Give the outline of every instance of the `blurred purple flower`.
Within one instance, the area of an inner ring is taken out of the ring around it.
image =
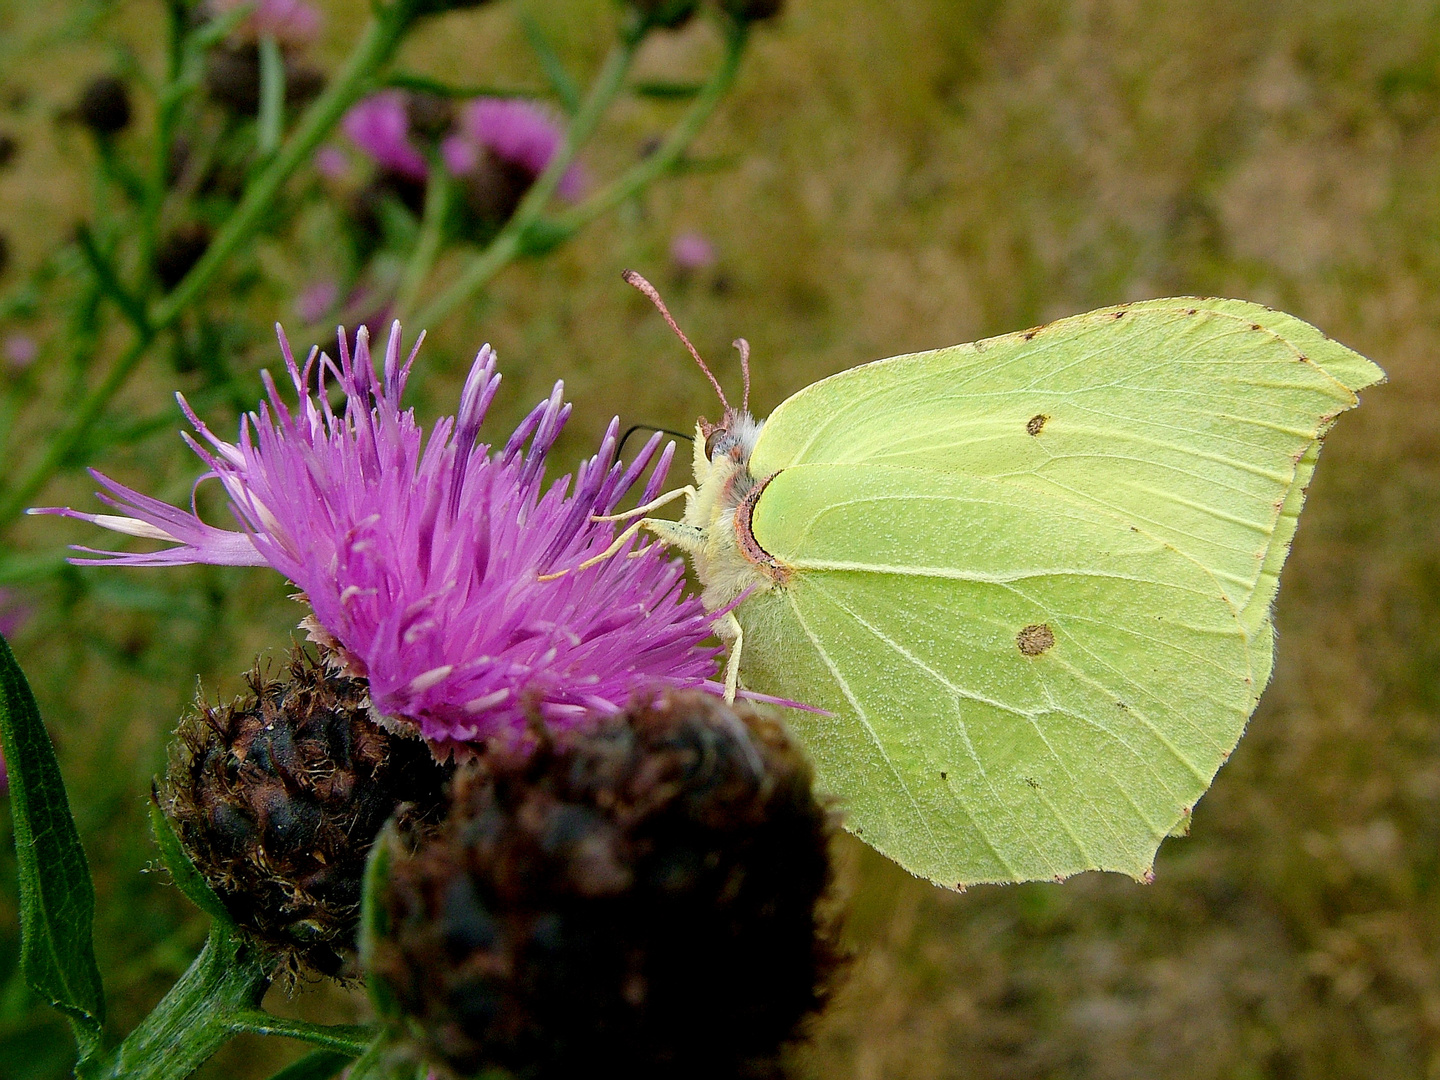
[[[242,21],[235,34],[236,39],[253,41],[263,36],[273,36],[283,45],[304,45],[315,39],[320,29],[321,17],[319,10],[305,0],[258,0],[253,11]],[[210,0],[209,6],[212,16],[222,16],[250,0]]]
[[[670,257],[678,268],[689,271],[702,269],[713,265],[716,260],[716,252],[710,241],[698,232],[688,231],[677,234],[670,245]]]
[[[458,176],[472,171],[478,166],[482,151],[488,150],[501,160],[520,166],[533,177],[544,171],[563,143],[563,129],[551,111],[539,104],[525,100],[481,97],[471,101],[460,113],[457,132],[447,137],[442,145],[442,156],[451,172]],[[581,197],[587,185],[587,177],[576,162],[567,169],[557,189],[562,198],[573,201]]]
[[[295,303],[295,314],[305,323],[316,323],[333,310],[339,297],[339,283],[332,279],[325,279],[307,286],[300,294]]]
[[[331,180],[339,180],[345,178],[349,172],[349,162],[344,153],[338,148],[332,145],[326,145],[316,151],[313,161],[316,169],[324,178]]]
[[[618,421],[612,422],[598,454],[546,488],[542,482],[545,458],[569,414],[560,385],[530,413],[497,454],[475,439],[499,383],[492,349],[483,347],[464,385],[457,417],[438,420],[427,441],[411,410],[399,406],[415,352],[402,366],[395,323],[378,380],[364,333],[353,358],[341,331],[339,365],[315,353],[298,369],[282,336],[281,345],[300,406],[292,412],[265,372],[269,400],[244,419],[234,445],[219,439],[180,401],[201,440],[185,438],[223,485],[243,531],[223,530],[93,472],[116,516],[46,509],[120,532],[181,545],[153,553],[91,552],[123,565],[271,565],[302,589],[314,612],[303,625],[345,659],[348,671],[368,677],[373,705],[383,715],[413,722],[442,755],[452,745],[488,738],[523,738],[533,715],[567,728],[596,713],[614,713],[651,688],[709,687],[717,650],[704,644],[712,622],[696,597],[683,595],[683,566],[633,539],[611,558],[580,567],[613,543],[615,526],[591,517],[610,513],[656,457],[660,436],[654,436],[628,468],[615,459]],[[673,454],[673,442],[661,455],[641,498],[649,500],[660,490]],[[348,399],[343,412],[334,414],[325,395],[327,377],[338,380]]]
[[[13,333],[6,336],[3,348],[5,359],[10,367],[17,370],[26,368],[38,358],[39,346],[35,338],[24,333]]]
[[[428,171],[425,159],[409,138],[409,121],[404,92],[397,90],[385,90],[370,96],[353,106],[342,121],[343,131],[361,150],[381,167],[415,180],[424,180]]]
[[[0,587],[0,635],[10,639],[34,614],[33,605],[9,588]]]

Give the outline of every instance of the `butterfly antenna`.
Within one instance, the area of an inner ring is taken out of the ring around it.
[[[698,352],[674,320],[655,287],[636,271],[626,270],[622,275],[625,281],[647,296],[655,306],[675,334],[679,337],[715,390],[723,407],[728,411],[730,407],[721,386]]]
[[[739,351],[742,369],[743,381],[743,391],[742,412],[748,412],[748,402],[750,390],[750,369],[749,364],[750,348],[747,340],[743,338],[737,338],[731,345]]]
[[[635,424],[626,430],[619,441],[615,454],[617,458],[623,457],[624,446],[630,437],[638,431],[649,431],[667,434],[686,441],[693,442],[693,436],[689,434],[662,427],[645,424]]]

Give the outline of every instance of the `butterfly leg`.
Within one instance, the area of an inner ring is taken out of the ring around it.
[[[546,581],[555,580],[574,570],[584,570],[613,556],[636,534],[645,523],[642,519],[621,532],[607,549],[599,554],[588,559],[574,567],[548,574],[538,575],[538,581]]]
[[[687,485],[665,493],[648,503],[620,513],[611,515],[598,515],[592,516],[591,521],[621,521],[646,515],[682,496],[690,497],[696,494],[696,490],[693,486]]]
[[[663,519],[653,519],[647,518],[638,523],[654,534],[660,542],[680,549],[693,555],[704,549],[707,531],[700,527]]]
[[[727,645],[728,653],[724,683],[725,687],[724,698],[727,704],[733,704],[738,688],[738,680],[743,640],[743,630],[734,613],[730,612],[715,623],[716,634]]]

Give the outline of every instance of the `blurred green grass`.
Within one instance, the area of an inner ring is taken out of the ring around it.
[[[805,1076],[879,1078],[1440,1078],[1440,553],[1440,182],[1440,10],[1401,0],[1147,0],[792,0],[783,21],[758,36],[739,83],[699,150],[729,166],[663,186],[550,261],[511,268],[484,302],[432,335],[414,397],[424,418],[452,409],[465,366],[481,340],[496,344],[507,381],[490,428],[499,432],[562,376],[577,410],[555,460],[564,465],[591,449],[610,416],[683,428],[717,407],[660,320],[618,278],[628,265],[653,277],[697,345],[737,382],[727,343],[742,333],[753,345],[759,413],[815,378],[865,360],[1004,332],[1105,303],[1175,293],[1237,295],[1291,310],[1382,363],[1392,378],[1330,435],[1280,593],[1277,673],[1246,738],[1195,814],[1192,836],[1162,849],[1153,886],[1093,874],[1067,883],[945,893],[912,879],[850,842],[843,849],[854,976],[795,1063]],[[98,948],[119,1027],[134,1021],[183,965],[203,928],[149,863],[142,803],[174,718],[201,676],[209,692],[232,692],[255,651],[280,647],[298,612],[272,574],[201,569],[190,571],[70,571],[31,587],[37,613],[15,642],[56,737],[99,884]],[[81,212],[89,164],[81,139],[55,131],[53,115],[110,53],[92,41],[36,41],[83,4],[51,8],[0,2],[0,89],[29,96],[0,117],[23,141],[17,166],[0,174],[0,223],[17,253],[11,284]],[[436,22],[407,47],[406,65],[464,81],[536,78],[507,3]],[[12,987],[0,997],[0,1074],[56,1076],[42,1049],[64,1035]],[[143,488],[182,498],[195,468],[175,439],[163,436],[113,451],[99,464]],[[608,0],[526,3],[577,69],[592,70],[604,41],[589,28],[614,14]],[[638,103],[618,112],[589,163],[601,175],[633,157],[666,108]],[[642,74],[683,78],[716,49],[712,33],[698,27],[647,45]],[[99,33],[153,66],[152,4],[97,5]],[[721,252],[718,266],[684,278],[667,265],[668,242],[682,228],[703,231]],[[8,550],[41,553],[95,536],[77,524],[30,521],[10,531]],[[207,1074],[258,1077],[294,1050],[258,1041],[231,1048]],[[323,255],[323,234],[301,251],[261,245],[267,271],[298,289]],[[125,399],[143,415],[163,415],[178,378],[155,359]],[[338,994],[312,992],[276,1005],[342,1020],[360,1006]],[[357,2],[334,7],[321,53],[335,59],[364,12]],[[15,909],[0,898],[0,981],[14,968]],[[39,429],[64,408],[62,377],[39,371],[50,407],[20,420]],[[254,325],[291,317],[284,287],[254,302]],[[73,477],[54,483],[43,501],[88,505],[88,485]],[[260,333],[240,346],[243,370],[276,363]]]

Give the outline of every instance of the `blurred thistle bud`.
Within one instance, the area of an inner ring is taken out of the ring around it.
[[[621,0],[624,4],[637,12],[647,26],[663,29],[676,29],[688,23],[699,6],[698,0]]]
[[[414,9],[415,17],[440,14],[451,11],[470,10],[487,5],[491,0],[419,0]]]
[[[208,249],[211,239],[210,227],[201,222],[188,222],[177,227],[162,238],[156,248],[154,266],[156,278],[168,292],[179,284]]]
[[[127,87],[121,79],[112,75],[102,75],[94,78],[84,87],[74,111],[74,117],[97,136],[108,137],[123,131],[131,122],[131,105]]]
[[[0,169],[5,169],[13,163],[19,147],[18,140],[10,133],[0,133]]]
[[[436,763],[424,741],[388,733],[370,717],[366,683],[336,674],[298,648],[291,655],[287,680],[270,679],[257,667],[247,677],[250,693],[217,708],[200,702],[180,721],[162,801],[188,853],[239,924],[279,954],[292,976],[303,966],[326,975],[350,974],[365,861],[376,833],[393,814],[412,828],[439,817],[449,768]]]
[[[409,130],[425,143],[436,144],[448,134],[454,125],[455,114],[452,102],[447,98],[433,93],[413,91],[405,95],[404,104]]]
[[[207,54],[204,78],[205,89],[211,100],[237,116],[255,117],[259,112],[261,77],[259,46],[252,41],[219,45]],[[325,77],[323,73],[297,59],[289,49],[282,52],[285,78],[285,104],[292,109],[303,106],[318,95],[325,85]]]
[[[831,814],[813,797],[810,766],[780,725],[702,691],[674,691],[583,732],[543,735],[534,754],[492,750],[457,773],[449,814],[441,829],[392,862],[376,896],[386,932],[367,943],[366,966],[389,986],[424,1058],[466,1077],[497,1066],[533,1080],[610,1072],[637,1077],[726,1077],[766,1075],[805,1019],[821,1007],[838,966],[834,920],[821,909],[830,881]]]
[[[738,21],[746,23],[768,20],[779,15],[784,7],[784,0],[720,0],[721,8]]]

